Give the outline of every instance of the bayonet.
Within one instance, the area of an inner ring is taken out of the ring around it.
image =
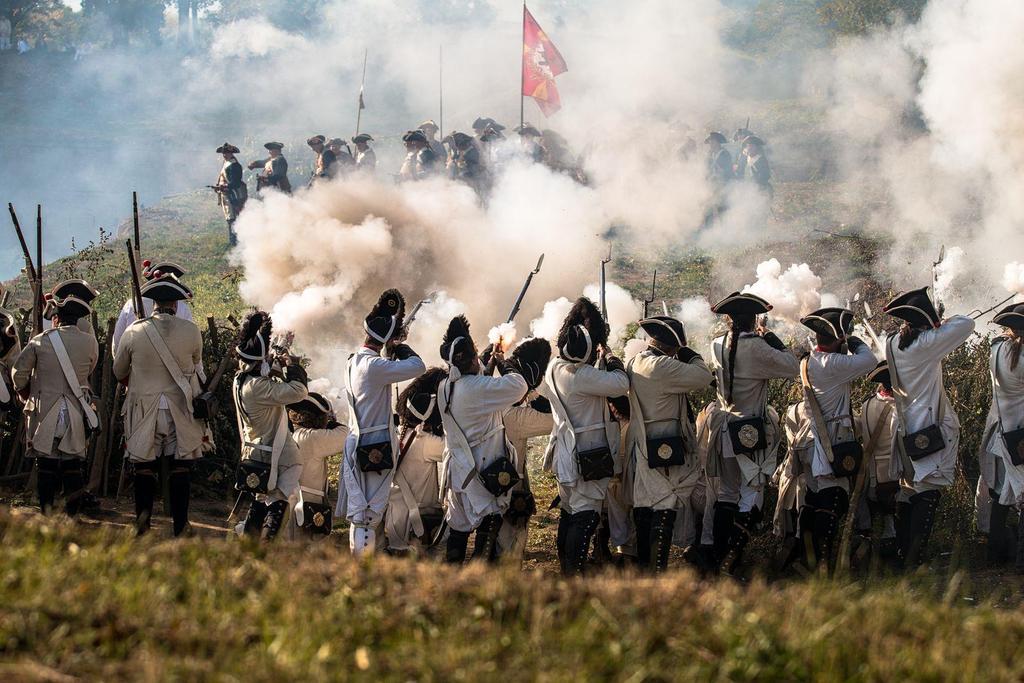
[[[404,325],[406,332],[414,321],[423,305],[432,303],[438,292],[430,292],[425,298],[418,301],[407,318]]]
[[[608,317],[608,313],[606,295],[606,287],[607,283],[606,274],[606,266],[612,259],[612,245],[609,243],[608,254],[606,258],[602,258],[600,264],[600,302],[599,302],[601,313],[605,323],[606,328],[610,328]]]
[[[524,284],[513,306],[506,322],[511,324],[519,312],[521,304],[531,284],[533,277],[540,272],[544,259],[544,254],[542,253],[539,258],[535,267],[528,275]]]
[[[650,296],[649,298],[645,298],[643,302],[643,318],[647,319],[649,305],[654,302],[655,297],[657,274],[656,268],[653,273]]]

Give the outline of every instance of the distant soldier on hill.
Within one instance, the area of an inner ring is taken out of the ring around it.
[[[310,186],[321,179],[334,177],[336,173],[336,158],[335,154],[329,147],[325,146],[326,138],[322,135],[316,135],[307,139],[307,145],[311,148],[315,155],[315,162],[313,172],[309,181]]]
[[[284,144],[279,142],[268,142],[263,146],[269,151],[269,158],[252,162],[249,166],[250,170],[262,169],[257,178],[257,191],[267,187],[273,187],[290,194],[292,188],[287,176],[288,164],[282,153]]]
[[[227,223],[229,238],[229,244],[234,247],[237,243],[237,238],[233,226],[247,199],[247,188],[243,180],[243,169],[235,155],[239,153],[239,148],[226,142],[215,151],[222,155],[224,162],[216,183],[212,188],[216,191]]]
[[[371,173],[375,171],[377,162],[375,153],[368,143],[374,140],[369,134],[363,133],[353,137],[352,141],[356,146],[355,163],[357,169]]]
[[[755,182],[759,189],[770,196],[774,193],[771,183],[771,172],[768,160],[765,154],[763,140],[756,136],[750,136],[743,141],[742,157],[744,158],[742,179]]]

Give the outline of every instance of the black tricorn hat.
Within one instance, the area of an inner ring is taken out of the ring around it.
[[[492,141],[493,140],[504,139],[504,136],[500,129],[493,126],[489,126],[480,134],[480,140],[486,142]]]
[[[997,324],[1016,330],[1024,330],[1024,303],[1011,304],[1001,310],[994,316],[993,321]]]
[[[799,320],[801,324],[817,333],[837,339],[844,338],[852,332],[854,313],[848,309],[836,307],[826,307],[812,312]]]
[[[713,313],[721,315],[745,314],[760,315],[773,309],[772,305],[765,300],[749,292],[737,292],[730,294],[710,308]]]
[[[556,344],[560,354],[564,359],[574,362],[588,362],[599,345],[607,345],[607,327],[600,310],[589,298],[579,297],[564,320],[558,335]]]
[[[498,131],[502,131],[506,128],[489,117],[479,117],[472,123],[472,128],[475,130],[485,130],[488,128]]]
[[[264,144],[264,148],[270,150],[274,149],[279,150],[283,149],[284,144],[279,142],[268,142]]]
[[[381,343],[386,343],[401,329],[405,313],[405,299],[399,290],[392,288],[383,292],[379,297],[377,302],[366,317],[364,323],[364,329],[368,335]]]
[[[761,138],[755,135],[749,135],[743,139],[742,146],[750,145],[754,145],[758,147],[764,147],[765,143]]]
[[[458,366],[467,358],[476,357],[477,351],[470,332],[470,325],[468,319],[463,315],[458,315],[451,319],[442,340],[439,350],[440,356],[450,365]]]
[[[323,135],[315,135],[311,137],[306,140],[307,145],[311,146],[315,144],[324,144],[326,141],[326,137]]]
[[[891,382],[887,360],[881,360],[876,366],[867,376],[867,380],[885,385],[886,386],[891,386]]]
[[[883,312],[907,322],[916,327],[936,327],[941,323],[940,318],[929,296],[927,286],[918,289],[902,292],[885,305]]]
[[[75,296],[69,296],[60,300],[58,303],[56,299],[48,299],[46,304],[44,316],[48,319],[52,319],[55,315],[60,316],[65,314],[80,318],[84,317],[92,313],[92,308],[88,303]]]
[[[548,340],[541,338],[526,339],[515,347],[510,358],[510,362],[524,378],[531,390],[539,386],[545,375],[551,356],[551,346]]]
[[[193,297],[193,292],[173,274],[165,273],[158,277],[154,277],[141,287],[141,294],[145,297],[151,299],[156,302],[187,301]]]
[[[373,137],[365,133],[361,133],[361,134],[351,137],[352,142],[357,143],[364,143],[369,141],[373,141]]]
[[[271,348],[271,337],[273,325],[270,315],[264,311],[255,311],[248,314],[240,327],[236,346],[238,355],[241,359],[250,363],[260,362],[265,359]]]
[[[420,142],[427,143],[427,138],[424,132],[420,129],[407,131],[402,137],[403,142]]]
[[[91,303],[100,293],[85,280],[74,278],[63,281],[57,285],[50,291],[54,298],[64,298],[69,296],[73,296],[87,303]]]
[[[421,123],[417,128],[424,131],[428,129],[439,130],[439,126],[437,124],[434,120],[430,119]]]
[[[143,271],[143,277],[149,279],[159,275],[163,275],[170,274],[180,278],[186,274],[185,269],[179,265],[169,261],[165,261],[154,263],[149,260],[142,261]]]
[[[6,309],[0,307],[0,335],[2,335],[17,339],[17,331],[16,320],[14,314]]]
[[[454,132],[444,138],[443,142],[450,142],[458,148],[464,148],[472,143],[473,138],[467,134],[460,132]]]
[[[237,154],[241,151],[237,147],[225,141],[221,146],[216,149],[216,153],[223,154],[228,153],[233,154]]]
[[[541,137],[542,133],[536,128],[528,123],[514,129],[520,136],[529,137]]]
[[[677,319],[667,316],[655,316],[638,321],[638,325],[653,339],[670,347],[686,347],[687,341],[683,324]]]
[[[286,407],[290,410],[326,415],[332,413],[332,407],[329,401],[323,395],[313,392],[309,392],[306,397],[297,403],[290,404]]]
[[[716,131],[711,131],[703,142],[707,143],[714,140],[724,145],[727,141],[726,137],[720,132]]]

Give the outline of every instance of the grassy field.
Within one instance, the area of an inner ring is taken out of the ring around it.
[[[611,574],[570,581],[543,572],[469,566],[459,571],[436,563],[379,557],[357,562],[336,545],[262,547],[213,539],[161,540],[157,535],[137,542],[126,533],[0,511],[3,556],[0,589],[0,675],[6,680],[70,680],[67,675],[95,680],[491,680],[511,674],[522,680],[895,680],[1018,681],[1024,662],[1019,643],[1024,634],[1024,612],[999,608],[995,599],[969,599],[958,573],[951,581],[924,577],[870,585],[812,581],[780,586],[705,583],[685,570],[657,578]],[[1006,580],[1014,602],[1020,602],[1020,579]]]

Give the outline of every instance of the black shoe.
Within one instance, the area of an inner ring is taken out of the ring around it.
[[[446,550],[445,561],[450,564],[462,565],[466,558],[468,543],[470,532],[466,532],[449,529],[449,533],[446,546]]]

